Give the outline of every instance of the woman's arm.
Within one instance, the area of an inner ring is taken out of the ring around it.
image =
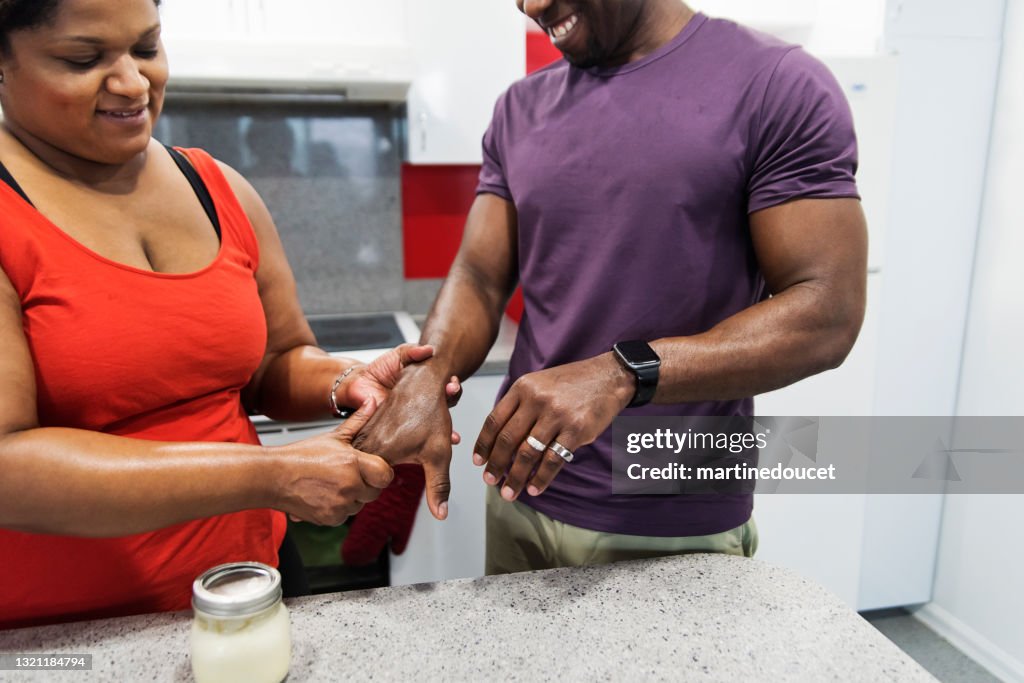
[[[124,438],[79,429],[39,428],[34,368],[22,326],[20,298],[0,268],[0,517],[0,527],[30,532],[99,537],[124,535],[156,529],[183,521],[252,508],[274,507],[300,518],[325,523],[338,523],[377,496],[393,475],[382,459],[352,449],[351,439],[376,407],[372,404],[333,433],[278,448],[239,444],[167,443]]]

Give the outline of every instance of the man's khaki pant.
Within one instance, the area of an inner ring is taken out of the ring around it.
[[[689,553],[710,552],[752,557],[756,551],[758,542],[757,531],[753,518],[733,529],[712,535],[681,537],[651,537],[608,533],[585,529],[557,521],[518,502],[510,503],[501,499],[496,487],[489,486],[487,493],[485,570],[488,575],[571,566],[603,564],[618,561]]]

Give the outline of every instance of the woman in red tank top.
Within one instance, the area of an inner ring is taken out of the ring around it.
[[[0,258],[0,558],[0,628],[65,620],[188,608],[192,580],[206,568],[229,561],[256,560],[276,566],[286,524],[284,514],[321,524],[337,524],[376,496],[393,476],[385,460],[356,450],[350,443],[407,364],[429,358],[431,347],[403,345],[367,367],[320,351],[297,301],[293,278],[269,213],[245,179],[199,150],[168,150],[150,137],[162,104],[167,73],[155,0],[13,0],[0,5]],[[361,408],[334,433],[277,448],[261,448],[246,409],[284,420],[326,418],[338,405]]]

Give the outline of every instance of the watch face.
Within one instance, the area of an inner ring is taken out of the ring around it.
[[[645,341],[637,340],[618,342],[615,347],[623,358],[631,365],[641,365],[659,363],[661,359]]]

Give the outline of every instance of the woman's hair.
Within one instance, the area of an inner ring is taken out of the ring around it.
[[[10,33],[20,30],[30,29],[45,25],[53,20],[62,0],[0,0],[0,54],[8,54],[10,49],[9,38]],[[154,0],[154,4],[159,5],[161,0]]]

